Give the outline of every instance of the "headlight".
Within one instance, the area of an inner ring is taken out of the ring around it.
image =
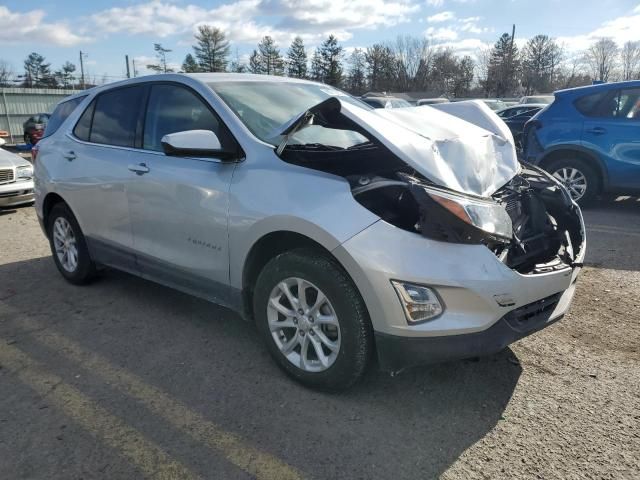
[[[478,199],[464,195],[460,195],[434,188],[428,187],[424,187],[427,194],[436,202],[443,207],[460,220],[467,224],[491,235],[500,238],[508,240],[512,238],[512,224],[511,219],[503,206],[493,201]]]
[[[16,178],[20,179],[31,178],[33,177],[33,166],[29,165],[27,166],[23,166],[17,167],[16,172]]]

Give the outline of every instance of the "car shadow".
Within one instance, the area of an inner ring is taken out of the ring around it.
[[[583,213],[587,232],[587,255],[585,261],[586,265],[597,268],[636,271],[640,270],[640,250],[636,247],[640,241],[640,198],[631,196],[606,195],[591,206],[583,209]]]
[[[50,368],[68,368],[59,351],[37,348],[37,332],[25,332],[20,320],[24,317],[39,319],[41,333],[50,329],[80,344],[84,350],[97,353],[119,368],[137,375],[215,423],[300,469],[308,478],[437,478],[465,451],[504,420],[504,414],[522,371],[511,349],[490,357],[411,369],[394,377],[371,368],[360,383],[344,393],[332,394],[309,390],[288,379],[271,360],[254,326],[228,310],[124,273],[107,271],[90,286],[78,287],[64,283],[48,256],[36,259],[0,265],[0,338],[27,345]],[[107,387],[96,372],[87,372],[85,388],[100,392]],[[135,421],[156,425],[159,420],[137,407]],[[179,432],[163,441],[170,448],[184,439]],[[132,402],[125,396],[120,403]]]

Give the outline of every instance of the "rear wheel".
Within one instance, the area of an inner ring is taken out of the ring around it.
[[[362,376],[368,364],[373,348],[373,337],[369,319],[363,300],[352,281],[336,261],[322,252],[312,249],[296,249],[279,255],[267,263],[257,279],[253,302],[257,325],[272,357],[289,376],[308,386],[326,390],[341,390],[350,386]]]
[[[58,202],[52,209],[48,217],[48,231],[51,250],[54,260],[59,271],[68,282],[75,284],[84,284],[88,282],[95,276],[96,270],[95,263],[91,260],[84,236],[73,214],[65,204]]]
[[[574,201],[583,206],[587,205],[595,200],[600,191],[600,183],[597,172],[589,165],[580,159],[572,158],[554,160],[546,168],[552,175],[566,187]]]

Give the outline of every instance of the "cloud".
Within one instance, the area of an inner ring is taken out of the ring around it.
[[[445,42],[438,44],[438,48],[450,48],[459,56],[463,56],[468,55],[477,59],[479,53],[492,46],[492,44],[476,38],[461,39],[463,40]]]
[[[33,10],[22,13],[11,12],[6,6],[0,6],[0,44],[9,45],[25,43],[44,43],[50,45],[66,47],[77,45],[83,43],[92,41],[91,37],[78,34],[73,32],[65,22],[42,22],[45,18],[46,14],[43,10]]]
[[[427,22],[432,23],[440,23],[442,22],[449,21],[455,18],[455,16],[454,12],[450,11],[444,11],[437,14],[427,17]]]
[[[191,36],[198,25],[207,24],[223,29],[230,40],[240,43],[257,43],[264,35],[269,35],[282,45],[287,44],[299,33],[306,42],[317,43],[332,33],[340,40],[347,40],[353,36],[353,30],[391,26],[412,20],[420,7],[416,0],[353,0],[342,3],[331,0],[242,0],[209,9],[194,5],[153,0],[143,4],[112,8],[93,14],[91,18],[98,30],[107,34],[120,33],[153,35],[158,38],[174,35],[185,35],[184,42],[192,42]],[[271,25],[261,23],[261,18],[277,18],[276,24]]]
[[[638,25],[640,25],[640,4],[632,10],[632,14],[616,18],[602,23],[600,27],[586,34],[571,36],[562,36],[555,39],[566,48],[570,54],[579,52],[586,49],[593,43],[600,38],[608,37],[613,39],[620,47],[627,41],[634,41],[638,40]]]
[[[458,37],[458,33],[454,29],[443,27],[439,28],[429,27],[425,32],[426,35],[434,40],[439,41],[447,41],[456,40]]]

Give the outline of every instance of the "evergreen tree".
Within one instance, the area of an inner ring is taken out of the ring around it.
[[[184,73],[192,73],[199,72],[200,68],[196,60],[193,55],[190,53],[186,55],[181,68]]]
[[[260,55],[256,49],[254,49],[249,59],[249,64],[248,69],[250,73],[257,74],[261,74],[263,73],[262,69],[262,65]]]
[[[206,72],[218,72],[225,71],[228,63],[228,58],[230,50],[229,44],[223,31],[217,28],[206,25],[202,25],[198,27],[198,32],[195,36],[197,45],[192,46],[201,71]]]
[[[307,74],[307,55],[302,38],[296,35],[287,53],[287,72],[290,77],[301,78],[306,78]]]
[[[321,53],[319,48],[316,48],[313,56],[311,62],[311,67],[310,76],[312,80],[320,82],[325,82],[325,71]]]
[[[74,74],[76,67],[72,62],[67,61],[62,65],[61,69],[55,72],[55,76],[57,81],[61,86],[65,88],[69,88],[73,86],[74,80]]]
[[[24,77],[23,86],[28,87],[56,87],[57,83],[50,69],[50,63],[46,62],[44,57],[36,52],[32,52],[24,61],[25,76]]]
[[[258,49],[261,67],[261,73],[269,75],[284,75],[284,61],[276,42],[269,36],[265,36],[258,45]]]
[[[324,72],[324,82],[330,85],[337,86],[341,86],[343,74],[343,69],[341,61],[343,54],[343,49],[338,43],[337,39],[334,35],[330,35],[323,43],[320,48],[320,55]]]
[[[498,40],[491,51],[485,90],[497,97],[513,94],[517,85],[517,77],[519,66],[518,50],[511,35],[504,33]]]

